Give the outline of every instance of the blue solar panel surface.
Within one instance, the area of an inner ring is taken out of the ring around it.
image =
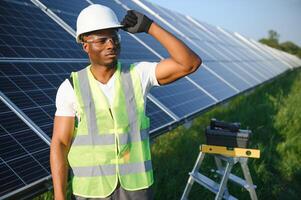
[[[147,117],[148,115],[150,118],[150,127],[151,133],[158,129],[162,129],[168,127],[169,124],[175,121],[174,120],[174,119],[167,114],[167,113],[162,110],[154,103],[151,100],[147,99],[146,108]]]
[[[242,75],[237,73],[230,65],[231,64],[226,64],[223,62],[209,62],[205,65],[208,65],[208,67],[224,79],[229,83],[236,88],[241,91],[243,91],[252,85],[248,83]]]
[[[0,37],[1,41],[0,46],[0,56],[3,57],[32,58],[86,58],[86,55],[79,49],[79,45],[75,43],[71,35],[69,34],[38,8],[29,1],[19,1],[21,2],[4,0],[0,2]]]
[[[5,194],[6,194],[40,179],[50,175],[49,162],[49,145],[46,143],[10,110],[4,103],[0,101],[0,117],[1,121],[0,128],[0,189],[0,197]]]
[[[218,78],[204,68],[199,68],[196,72],[190,75],[189,77],[200,86],[202,87],[213,96],[220,101],[234,95],[237,93],[236,90],[225,83],[227,81]]]
[[[50,9],[60,17],[70,26],[75,30],[76,24],[76,20],[77,16],[81,10],[90,5],[87,1],[81,0],[64,1],[58,0],[40,0],[41,4],[42,3]]]
[[[151,94],[180,118],[183,118],[194,113],[195,112],[205,108],[213,104],[216,102],[201,90],[186,79],[181,79],[170,85],[162,86],[159,88],[154,88],[151,92]]]

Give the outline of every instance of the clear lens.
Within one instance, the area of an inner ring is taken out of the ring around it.
[[[108,41],[112,40],[112,42],[116,45],[117,45],[121,42],[121,38],[119,34],[115,34],[117,35],[107,36],[95,36],[97,35],[90,37],[92,38],[88,39],[85,41],[83,42],[92,43],[97,43],[103,45],[107,43]]]

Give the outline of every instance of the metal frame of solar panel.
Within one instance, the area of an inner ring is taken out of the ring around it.
[[[0,38],[2,42],[0,46],[0,115],[1,119],[0,132],[0,166],[1,170],[0,183],[0,198],[29,198],[41,192],[51,188],[49,164],[49,146],[55,109],[55,96],[58,86],[69,76],[71,71],[77,71],[88,64],[88,58],[75,41],[75,26],[78,13],[85,7],[93,3],[98,3],[111,7],[121,20],[128,9],[134,9],[146,13],[158,23],[181,39],[202,57],[204,64],[198,71],[172,84],[153,89],[147,98],[146,112],[151,117],[151,137],[155,137],[181,124],[189,121],[208,109],[256,86],[272,79],[287,70],[301,65],[301,60],[291,55],[265,46],[251,39],[246,38],[238,34],[205,23],[153,4],[147,1],[127,0],[116,0],[112,1],[98,0],[74,0],[70,1],[48,0],[2,0],[0,4]],[[167,51],[153,38],[145,34],[131,34],[120,30],[122,41],[122,50],[119,61],[126,63],[131,63],[139,61],[158,61],[168,56]]]

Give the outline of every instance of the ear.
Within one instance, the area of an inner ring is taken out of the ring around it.
[[[83,50],[87,53],[89,53],[89,48],[87,47],[89,47],[88,43],[83,43],[82,46]]]

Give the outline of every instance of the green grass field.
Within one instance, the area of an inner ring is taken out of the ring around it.
[[[154,191],[156,200],[175,200],[180,198],[188,178],[188,172],[191,170],[199,152],[199,145],[204,143],[204,129],[209,123],[211,118],[216,118],[220,120],[236,122],[241,122],[243,128],[250,128],[253,132],[250,148],[259,148],[261,152],[261,159],[249,159],[249,166],[254,183],[257,185],[257,194],[259,199],[300,199],[301,193],[301,92],[301,69],[299,69],[288,73],[256,89],[248,94],[236,97],[225,105],[220,105],[202,115],[194,120],[191,128],[187,129],[181,126],[174,130],[159,137],[153,142],[152,149],[152,154],[155,178]],[[195,183],[189,197],[190,200],[199,199],[213,199],[215,195]],[[239,199],[250,199],[247,191],[235,185],[229,183],[229,187],[230,193]],[[207,175],[214,179],[218,180],[210,170],[215,167],[213,162],[213,158],[207,156],[203,162],[201,170]],[[35,199],[52,199],[52,193],[50,192]],[[242,175],[239,164],[231,172]]]

